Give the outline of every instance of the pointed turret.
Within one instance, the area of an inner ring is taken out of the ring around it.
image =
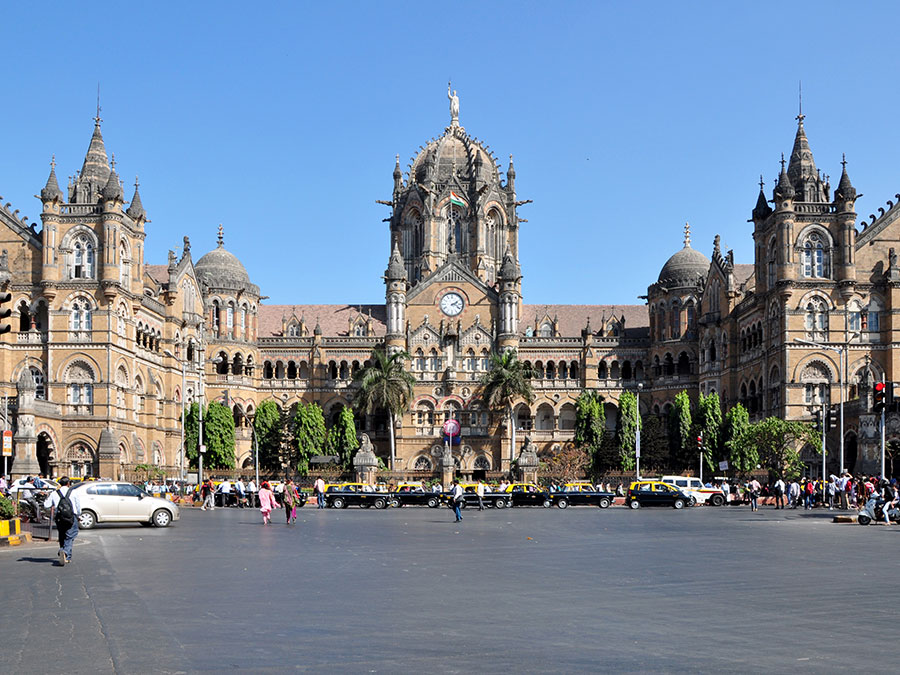
[[[402,188],[402,172],[400,166],[399,153],[395,157],[395,165],[393,173],[394,191],[395,194],[399,192]]]
[[[319,322],[319,318],[317,317],[315,326],[313,331],[315,336],[321,336],[322,334],[322,330]]]
[[[775,200],[789,199],[794,200],[795,192],[785,168],[785,161],[782,153],[781,163],[782,167],[778,183],[774,191],[774,196]]]
[[[769,205],[764,192],[764,183],[762,175],[760,177],[760,189],[757,202],[752,212],[752,218],[757,221],[763,221],[773,212]]]
[[[108,173],[108,179],[102,191],[102,195],[105,200],[111,200],[124,201],[124,197],[122,188],[115,170],[115,159],[113,155],[112,163]]]
[[[48,202],[55,201],[62,202],[64,199],[64,195],[59,186],[55,172],[55,155],[51,160],[51,170],[45,186],[41,191],[41,198],[43,202]]]
[[[76,182],[76,192],[72,198],[84,201],[94,201],[108,181],[109,175],[109,162],[100,128],[101,119],[98,114],[96,118],[93,132],[81,171]]]
[[[136,175],[135,182],[135,188],[133,197],[126,213],[132,220],[137,221],[142,219],[146,221],[146,213],[142,203],[139,191],[139,182]]]
[[[797,201],[810,202],[825,202],[823,185],[814,161],[803,124],[805,117],[802,112],[797,116],[798,126],[787,172],[788,177],[797,197]]]
[[[407,279],[405,266],[402,255],[400,253],[398,244],[395,242],[393,250],[390,258],[388,267],[385,273],[385,278],[390,281],[399,280],[405,281]]]
[[[519,278],[519,268],[511,253],[511,248],[507,246],[504,256],[500,272],[500,278],[504,280],[515,280]]]
[[[835,193],[835,201],[855,201],[857,198],[857,192],[850,180],[846,168],[846,158],[842,154],[842,173],[838,187]]]
[[[515,188],[515,183],[516,173],[513,160],[513,156],[514,155],[510,154],[509,159],[509,165],[507,173],[507,190],[514,192]]]

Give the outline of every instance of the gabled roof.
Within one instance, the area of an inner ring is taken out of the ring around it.
[[[380,338],[386,334],[386,309],[384,304],[377,305],[361,304],[352,305],[346,304],[322,305],[273,305],[259,304],[258,333],[260,337],[280,337],[282,333],[282,318],[292,316],[303,317],[308,325],[314,325],[318,322],[324,336],[348,336],[350,320],[361,314],[367,318],[371,312],[373,333]]]
[[[450,260],[439,267],[433,272],[414,286],[407,296],[408,301],[416,297],[428,287],[434,283],[451,282],[467,282],[484,291],[489,298],[496,300],[499,296],[495,289],[487,285],[464,266],[458,258],[451,256]]]
[[[522,315],[520,323],[520,333],[524,335],[525,329],[546,316],[557,319],[560,337],[581,337],[581,332],[590,318],[591,330],[598,331],[604,327],[604,322],[614,317],[618,319],[625,318],[625,337],[641,338],[649,335],[649,315],[647,305],[525,305],[522,309]]]

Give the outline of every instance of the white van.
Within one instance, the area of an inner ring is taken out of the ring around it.
[[[681,476],[669,475],[671,476],[662,476],[661,481],[668,484],[676,487],[692,498],[695,503],[709,504],[715,506],[723,506],[726,502],[726,497],[723,491],[719,488],[712,487],[706,488],[698,478]]]

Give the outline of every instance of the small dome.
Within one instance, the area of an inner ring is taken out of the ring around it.
[[[221,229],[217,248],[209,252],[200,258],[194,266],[198,279],[209,288],[239,288],[252,287],[248,273],[243,265],[236,256],[225,249]]]
[[[705,255],[686,244],[684,248],[670,257],[663,267],[659,275],[658,282],[683,282],[692,283],[696,281],[698,277],[705,277],[709,270],[710,262]]]
[[[453,167],[464,175],[459,178],[471,179],[474,172],[481,167],[488,167],[488,181],[499,182],[499,175],[494,158],[479,141],[471,137],[460,127],[448,127],[440,138],[431,141],[421,150],[413,161],[410,173],[411,178],[422,183],[426,178],[426,165],[430,165],[436,176],[445,181],[453,172]]]

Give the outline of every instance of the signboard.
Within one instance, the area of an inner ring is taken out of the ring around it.
[[[3,431],[2,450],[2,457],[13,457],[13,432],[10,430]]]
[[[201,444],[199,447],[199,452],[203,454],[207,453],[206,452],[206,446],[205,444]]]
[[[443,425],[443,431],[444,435],[453,437],[454,436],[459,436],[461,428],[459,421],[455,419],[448,419]]]
[[[721,461],[718,466],[721,471],[727,471],[729,468],[729,464],[727,460],[725,461]]]

